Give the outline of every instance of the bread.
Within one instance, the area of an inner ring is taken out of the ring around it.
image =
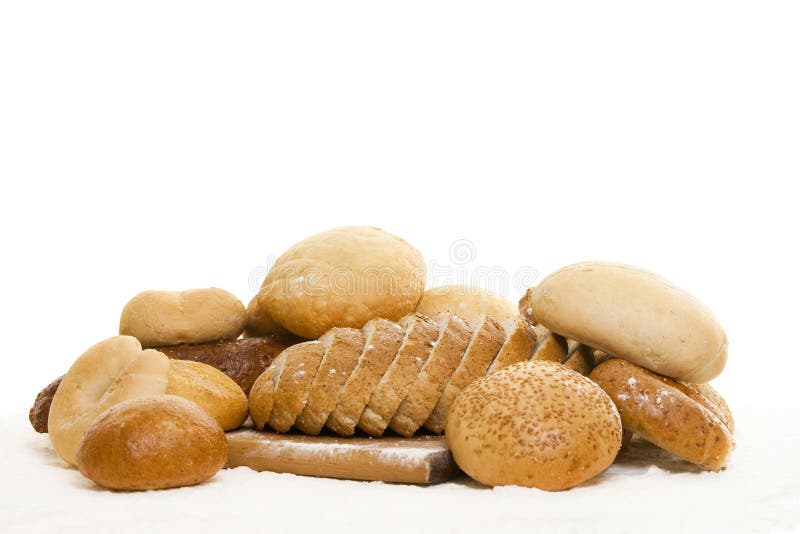
[[[194,403],[169,394],[126,400],[105,411],[89,426],[77,452],[77,467],[83,475],[104,487],[117,490],[150,490],[192,485],[208,479],[224,466],[227,459],[227,441],[223,431],[212,417]]]
[[[512,302],[505,298],[477,287],[466,285],[447,285],[429,289],[425,291],[416,308],[416,312],[431,317],[435,317],[441,313],[448,313],[457,315],[465,320],[474,328],[480,323],[483,315],[490,315],[501,323],[516,319],[519,315],[517,308]]]
[[[298,429],[307,434],[316,435],[322,430],[330,414],[336,406],[341,398],[345,383],[355,367],[364,347],[365,335],[359,330],[348,328],[333,328],[320,338],[325,350],[321,363],[309,388],[308,399],[303,410],[296,420],[295,425]]]
[[[725,333],[709,309],[688,293],[655,274],[622,264],[587,262],[565,267],[547,277],[535,288],[531,302],[533,320],[562,335],[637,364],[659,374],[694,383],[707,382],[721,372],[726,362],[728,342]]]
[[[580,374],[585,376],[589,374],[595,365],[593,350],[585,345],[575,342],[570,342],[574,344],[570,349],[568,354],[563,363],[564,366]]]
[[[239,386],[226,375],[214,367],[199,362],[176,360],[169,360],[168,382],[165,394],[179,396],[196,403],[213,417],[224,431],[232,430],[240,427],[246,419],[248,414],[248,406],[247,397]]]
[[[410,437],[422,426],[431,414],[443,392],[448,381],[459,364],[472,335],[472,330],[461,318],[450,313],[442,313],[435,318],[439,328],[439,336],[428,358],[413,383],[408,393],[390,421],[389,426],[394,432],[405,437]]]
[[[484,316],[481,321],[477,323],[472,337],[461,361],[446,386],[433,411],[425,423],[425,428],[434,433],[441,434],[444,430],[451,404],[460,391],[475,380],[485,375],[490,365],[505,341],[505,335],[500,324],[490,316]]]
[[[35,400],[33,405],[29,411],[29,421],[36,432],[41,433],[47,433],[48,429],[48,421],[50,408],[52,400],[63,378],[62,375],[40,391]]]
[[[694,398],[700,391],[692,389],[666,377],[658,375],[625,360],[615,358],[598,365],[588,377],[606,391],[618,408],[625,429],[668,451],[678,457],[709,470],[720,470],[725,466],[734,444],[730,430],[708,405],[708,401],[699,401]]]
[[[369,435],[377,437],[383,434],[392,418],[406,396],[424,365],[439,335],[439,326],[428,318],[419,314],[415,314],[402,318],[399,322],[405,331],[404,339],[393,361],[371,395],[370,400],[359,420],[358,428]]]
[[[156,349],[171,359],[191,361],[207,364],[223,372],[237,383],[245,394],[249,393],[254,381],[269,365],[277,354],[287,347],[300,341],[297,337],[290,334],[283,334],[264,337],[232,340],[194,345],[181,345],[169,347],[160,347]],[[36,432],[47,433],[50,404],[63,377],[60,377],[39,392],[29,414],[30,421]]]
[[[273,364],[276,369],[274,383],[274,399],[269,419],[269,427],[278,432],[288,432],[292,427],[306,404],[310,387],[320,365],[325,349],[322,343],[318,341],[311,341],[294,345],[286,349],[278,356]]]
[[[537,342],[530,359],[536,361],[552,361],[557,363],[561,363],[566,359],[567,353],[567,342],[564,338],[553,333],[543,326],[538,325],[534,328],[537,338]]]
[[[518,362],[530,359],[537,344],[537,336],[534,328],[521,318],[517,317],[505,322],[501,325],[506,336],[503,344],[486,373],[490,373]]]
[[[258,377],[269,365],[278,354],[287,347],[303,340],[290,334],[275,334],[270,336],[239,339],[192,345],[181,345],[170,347],[161,347],[157,349],[171,359],[195,361],[201,363],[207,364],[220,370],[236,382],[247,395],[252,385]]]
[[[253,385],[249,394],[248,403],[249,412],[254,426],[257,430],[263,430],[270,417],[274,401],[274,394],[275,380],[283,366],[272,365],[262,373]],[[285,366],[285,358],[283,361]]]
[[[701,384],[681,383],[684,388],[680,388],[687,396],[700,403],[707,409],[711,411],[726,427],[733,436],[735,428],[732,412],[723,397],[708,383]]]
[[[237,338],[243,332],[247,318],[244,306],[235,296],[228,292],[217,288],[206,288],[181,291],[145,291],[132,298],[123,309],[120,320],[119,331],[120,335],[129,335],[137,338],[144,347],[153,347],[200,343]]]
[[[133,398],[164,393],[167,387],[167,377],[169,369],[169,360],[161,353],[153,350],[142,351],[140,343],[131,336],[117,336],[102,341],[92,346],[74,362],[64,377],[53,398],[49,412],[48,429],[49,437],[57,454],[71,465],[75,465],[78,444],[86,429],[101,412],[120,402]]]
[[[370,321],[364,326],[365,344],[354,369],[347,380],[338,403],[330,415],[326,424],[332,430],[341,436],[350,436],[354,434],[356,426],[374,390],[394,359],[404,337],[404,330],[399,324],[379,318]]]
[[[248,337],[260,337],[278,334],[285,334],[289,332],[275,321],[262,303],[262,293],[258,292],[251,300],[246,309],[247,319],[244,335]]]
[[[278,324],[295,334],[308,339],[316,339],[333,327],[361,328],[366,322],[376,317],[397,320],[414,310],[424,290],[426,269],[422,255],[405,240],[376,228],[356,226],[336,228],[310,237],[296,244],[279,257],[265,278],[259,297],[259,306]]]
[[[446,439],[456,462],[470,477],[489,486],[512,485],[531,487],[552,491],[567,489],[586,481],[606,469],[613,461],[621,445],[622,430],[619,415],[614,405],[605,393],[588,379],[553,362],[529,361],[515,364],[488,375],[467,386],[454,402],[446,426]]]

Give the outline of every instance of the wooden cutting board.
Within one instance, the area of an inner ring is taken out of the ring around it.
[[[229,451],[227,467],[247,466],[255,470],[344,479],[422,484],[434,484],[452,479],[459,471],[448,449],[444,438],[439,436],[423,436],[410,438],[388,437],[383,438],[315,436],[283,434],[243,429],[227,433]]]

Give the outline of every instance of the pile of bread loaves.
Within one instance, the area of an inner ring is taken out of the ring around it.
[[[95,344],[76,360],[65,375],[41,391],[29,415],[35,430],[48,433],[57,454],[98,484],[111,489],[157,489],[194,484],[209,478],[226,464],[227,450],[225,432],[241,427],[249,417],[258,430],[349,436],[360,433],[379,438],[388,432],[407,437],[420,433],[443,434],[456,462],[471,477],[490,486],[512,484],[559,491],[581,483],[606,469],[633,434],[707,470],[722,470],[733,447],[733,420],[725,401],[707,382],[721,372],[726,362],[727,337],[709,310],[692,296],[649,271],[613,263],[582,263],[564,267],[530,289],[518,304],[465,285],[426,289],[426,266],[420,253],[404,240],[374,227],[341,227],[312,236],[291,247],[275,262],[248,308],[227,291],[214,288],[178,292],[146,291],[134,297],[122,310],[119,335]]]

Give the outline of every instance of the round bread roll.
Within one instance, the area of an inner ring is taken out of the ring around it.
[[[168,382],[169,361],[166,356],[155,350],[142,350],[138,340],[129,336],[117,336],[102,341],[91,347],[76,360],[65,375],[52,400],[48,421],[48,434],[56,453],[69,464],[75,465],[78,445],[86,429],[100,413],[120,402],[133,398],[164,393]]]
[[[161,395],[129,400],[118,404],[102,413],[87,430],[77,452],[77,467],[83,475],[104,487],[117,490],[145,490],[171,488],[196,484],[211,478],[227,462],[227,442],[224,432],[213,418],[196,404],[180,397],[169,395]]]
[[[709,309],[691,295],[655,274],[622,264],[593,262],[585,262],[562,268],[544,279],[535,289],[530,303],[532,320],[561,335],[639,365],[657,373],[693,383],[705,383],[720,374],[726,364],[728,343],[725,333]]]
[[[248,402],[247,397],[241,388],[229,377],[221,371],[209,365],[193,361],[171,360],[166,394],[179,396],[197,404],[212,416],[225,431],[232,430],[240,427],[247,418],[248,410]]]
[[[202,343],[238,338],[243,331],[247,321],[246,311],[242,303],[231,293],[217,288],[207,288],[182,291],[163,291],[149,290],[138,294],[127,303],[121,314],[119,331],[121,335],[130,335],[136,337],[144,347],[155,347]]]
[[[416,312],[431,317],[435,317],[441,313],[449,313],[464,318],[470,326],[474,328],[480,323],[482,315],[490,315],[496,320],[501,323],[512,321],[520,316],[516,305],[507,299],[477,287],[465,285],[447,285],[429,289],[423,294],[416,308]]]
[[[258,302],[259,308],[275,322],[298,336],[310,339],[316,339],[333,327],[361,328],[371,319],[380,317],[395,321],[414,310],[424,290],[426,267],[421,253],[404,240],[377,228],[365,227],[340,227],[310,237],[294,245],[278,259],[264,280]]]
[[[259,291],[251,300],[246,309],[247,317],[247,321],[245,329],[245,337],[262,337],[277,334],[286,334],[287,330],[278,324],[267,311],[265,307],[262,303],[263,295]]]
[[[610,398],[596,385],[588,379],[554,362],[540,361],[526,361],[509,366],[475,381],[460,393],[451,408],[446,426],[446,439],[456,462],[469,476],[486,485],[516,485],[553,491],[567,489],[583,482],[603,471],[612,463],[621,446],[622,430],[619,414]]]
[[[732,435],[733,421],[726,403],[719,394],[708,386],[700,388],[684,384],[656,374],[627,361],[614,358],[601,363],[588,376],[606,391],[618,408],[625,429],[681,458],[708,470],[719,470],[724,467],[734,446]]]

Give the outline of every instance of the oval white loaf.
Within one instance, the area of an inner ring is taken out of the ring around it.
[[[543,280],[533,291],[532,305],[532,320],[559,334],[627,360],[660,374],[694,383],[705,383],[720,374],[726,363],[728,342],[724,331],[709,309],[691,295],[656,274],[623,264],[595,262],[583,262],[560,269]]]

